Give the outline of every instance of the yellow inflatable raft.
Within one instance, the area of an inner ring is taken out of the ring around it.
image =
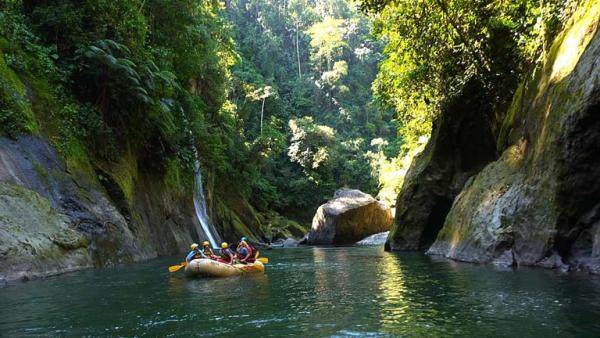
[[[227,277],[245,274],[248,273],[263,273],[265,269],[263,263],[257,261],[251,264],[237,264],[231,265],[208,259],[194,259],[188,263],[188,264],[185,268],[185,274],[189,277],[203,276],[210,277]]]

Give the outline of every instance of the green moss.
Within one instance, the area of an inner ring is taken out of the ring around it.
[[[271,211],[261,215],[263,219],[261,223],[261,232],[265,234],[266,237],[272,240],[288,238],[291,237],[296,238],[300,238],[307,233],[308,229],[296,222],[288,219],[275,212]]]
[[[73,230],[69,231],[65,231],[56,234],[51,238],[52,242],[64,250],[68,251],[72,250],[76,250],[80,248],[84,248],[89,245],[89,241],[85,237],[78,233]]]
[[[29,101],[27,97],[27,92],[25,86],[14,71],[8,67],[5,61],[4,54],[0,49],[0,132],[13,137],[20,133],[38,133],[38,126]]]
[[[41,177],[43,178],[47,178],[48,177],[48,173],[46,169],[38,162],[34,162],[33,164],[33,168],[36,173]]]
[[[509,108],[502,124],[497,142],[497,149],[504,149],[509,141],[510,130],[514,127],[515,119],[518,114],[522,110],[523,106],[523,95],[525,88],[525,84],[524,82],[519,85],[513,97],[512,102]]]
[[[216,219],[219,225],[219,228],[222,232],[223,238],[231,238],[241,236],[245,236],[251,239],[255,239],[255,236],[252,232],[244,223],[237,214],[228,207],[221,199],[222,198],[217,197],[216,202]]]
[[[111,166],[110,173],[111,176],[120,187],[124,195],[127,202],[130,206],[133,205],[134,198],[135,184],[136,179],[137,181],[138,173],[137,160],[135,156],[129,152],[117,163]]]
[[[183,168],[181,162],[176,159],[169,159],[166,164],[165,168],[166,170],[163,181],[168,192],[175,197],[180,198],[184,198],[193,194],[194,178],[191,171]]]
[[[78,172],[83,173],[91,177],[93,174],[93,169],[91,165],[87,149],[83,143],[79,140],[75,138],[70,138],[66,143],[66,150],[63,154],[68,170],[72,172]]]

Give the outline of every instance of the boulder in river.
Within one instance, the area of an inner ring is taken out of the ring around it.
[[[333,199],[319,207],[313,219],[311,231],[309,232],[306,243],[311,245],[324,244],[352,244],[370,235],[386,231],[389,229],[393,221],[392,213],[390,207],[378,201],[370,195],[354,189],[341,189],[335,192]]]
[[[383,232],[372,235],[369,236],[356,243],[357,245],[368,246],[379,246],[384,245],[386,241],[389,234],[389,231],[385,231],[387,232]]]

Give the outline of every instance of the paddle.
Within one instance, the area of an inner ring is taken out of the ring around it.
[[[169,266],[168,269],[168,271],[172,273],[176,272],[187,265],[187,262],[183,262],[178,265]]]
[[[269,259],[266,257],[259,257],[260,255],[260,251],[257,250],[257,252],[255,258],[257,260],[264,264],[265,264],[269,263]]]

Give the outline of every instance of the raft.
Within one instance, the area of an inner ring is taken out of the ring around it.
[[[252,273],[263,273],[265,269],[263,263],[259,261],[249,264],[237,264],[231,265],[208,259],[195,259],[190,261],[185,268],[185,274],[189,277],[228,277]]]

